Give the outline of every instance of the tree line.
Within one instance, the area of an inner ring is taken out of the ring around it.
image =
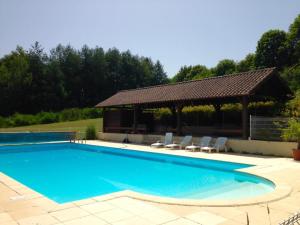
[[[264,33],[258,41],[255,53],[250,53],[242,60],[237,62],[230,59],[221,60],[214,68],[208,68],[203,65],[187,66],[183,66],[176,75],[172,78],[172,82],[178,82],[196,79],[201,79],[214,76],[220,76],[222,75],[253,70],[261,68],[272,67],[277,67],[281,76],[286,80],[293,91],[296,91],[300,89],[300,15],[298,15],[290,26],[288,32],[281,30],[270,30]]]
[[[267,67],[277,67],[281,76],[286,80],[293,91],[300,90],[300,15],[298,15],[287,32],[280,30],[270,30],[264,33],[257,43],[256,51],[247,55],[243,60],[239,61],[228,59],[221,60],[214,68],[208,68],[204,65],[183,66],[173,78],[169,80],[160,61],[153,62],[150,58],[133,55],[129,51],[121,52],[115,48],[105,51],[100,47],[91,48],[84,46],[78,50],[69,45],[65,46],[60,44],[54,48],[47,54],[37,41],[28,51],[19,46],[13,51],[0,59],[0,116],[7,116],[16,113],[34,114],[43,111],[59,111],[66,108],[85,107],[92,107],[97,103],[120,90],[174,82],[178,82],[246,71]]]
[[[7,116],[16,113],[34,114],[43,111],[59,111],[66,108],[82,107],[92,107],[100,101],[110,96],[120,90],[167,83],[168,79],[163,67],[159,61],[153,62],[149,57],[141,57],[132,54],[128,51],[122,52],[115,48],[104,51],[101,47],[91,48],[84,46],[78,51],[69,45],[65,46],[59,45],[46,54],[41,45],[37,41],[28,51],[19,46],[15,50],[0,59],[0,116]]]

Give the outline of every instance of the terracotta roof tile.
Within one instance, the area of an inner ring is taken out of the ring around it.
[[[216,77],[213,77],[200,80],[195,80],[171,84],[161,85],[129,90],[120,91],[109,98],[99,103],[96,107],[118,106],[123,105],[160,103],[163,102],[171,102],[189,100],[197,100],[221,98],[244,96],[249,95],[267,78],[274,74],[275,68],[267,68],[258,70]]]

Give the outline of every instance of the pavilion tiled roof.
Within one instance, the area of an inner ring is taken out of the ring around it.
[[[276,74],[275,72],[276,68],[265,68],[267,69],[262,69],[222,76],[206,78],[201,80],[195,80],[170,84],[160,85],[141,88],[128,90],[119,91],[114,95],[96,105],[96,107],[103,107],[127,105],[142,104],[151,104],[169,102],[174,102],[190,100],[200,100],[222,98],[248,96],[253,94],[260,85],[270,77]]]

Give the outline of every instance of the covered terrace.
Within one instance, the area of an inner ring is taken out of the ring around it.
[[[187,106],[212,105],[215,110],[215,118],[216,124],[209,130],[219,134],[231,136],[232,134],[247,139],[249,135],[249,120],[248,105],[250,102],[267,101],[284,101],[292,96],[292,92],[278,74],[276,68],[267,68],[258,70],[208,78],[200,80],[195,80],[171,84],[153,86],[135,89],[119,91],[114,95],[96,105],[96,107],[103,108],[104,112],[103,117],[103,132],[120,133],[162,133],[168,131],[176,132],[177,136],[187,133],[194,135],[192,131],[185,129],[182,120],[182,109]],[[241,116],[241,122],[239,127],[229,128],[222,126],[222,119],[221,106],[229,103],[241,103],[242,107]],[[153,109],[162,108],[170,108],[174,118],[171,126],[163,131],[155,128],[156,125],[153,116]]]

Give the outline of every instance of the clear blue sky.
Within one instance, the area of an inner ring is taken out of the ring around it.
[[[35,41],[39,41],[46,51],[61,43],[65,45],[70,44],[76,48],[86,44],[91,47],[99,46],[105,49],[116,47],[122,51],[128,49],[134,54],[150,57],[154,60],[160,60],[169,76],[173,76],[183,65],[203,64],[209,67],[215,66],[219,60],[226,58],[240,60],[248,53],[255,51],[257,41],[264,32],[270,29],[280,29],[287,30],[289,25],[300,12],[300,0],[179,0],[62,0],[0,0],[0,57],[15,49],[18,44],[28,49]]]

